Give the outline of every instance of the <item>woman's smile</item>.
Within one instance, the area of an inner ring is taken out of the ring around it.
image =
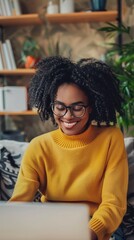
[[[71,129],[78,123],[76,122],[69,122],[61,121],[64,126],[69,129]]]

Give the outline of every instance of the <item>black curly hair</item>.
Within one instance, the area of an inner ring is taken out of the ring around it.
[[[103,121],[108,126],[116,124],[116,112],[122,114],[122,110],[121,108],[122,102],[122,98],[119,92],[119,83],[115,75],[110,67],[105,63],[99,60],[92,58],[85,58],[80,60],[76,63],[67,58],[58,56],[48,57],[40,60],[36,67],[36,72],[32,79],[31,79],[29,91],[29,98],[31,107],[36,107],[38,111],[39,115],[43,121],[48,120],[50,117],[54,124],[55,122],[52,111],[50,105],[51,102],[54,102],[58,87],[64,83],[73,83],[80,87],[85,93],[88,97],[92,110],[90,117],[90,121],[95,121],[99,127]]]

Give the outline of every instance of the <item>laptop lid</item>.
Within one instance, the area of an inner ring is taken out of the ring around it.
[[[24,203],[0,203],[0,240],[90,240],[89,233],[88,223],[89,217],[89,210],[87,205],[74,203]]]

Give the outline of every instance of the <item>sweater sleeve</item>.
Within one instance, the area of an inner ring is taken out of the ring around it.
[[[13,194],[9,201],[20,201],[24,202],[33,201],[35,195],[38,189],[43,190],[41,189],[45,189],[45,187],[46,181],[44,181],[46,178],[45,169],[43,161],[43,159],[41,151],[41,146],[35,139],[31,141],[25,153],[24,154],[21,164],[17,180],[13,193]],[[42,161],[42,165],[41,163]]]
[[[111,137],[108,154],[107,155],[107,165],[105,170],[102,191],[102,200],[100,205],[96,212],[94,214],[92,218],[89,223],[91,228],[97,235],[99,240],[105,239],[105,236],[112,234],[118,227],[120,224],[125,213],[126,209],[126,205],[128,181],[128,166],[127,157],[124,144],[124,140],[121,132],[119,130],[115,132],[114,136]]]

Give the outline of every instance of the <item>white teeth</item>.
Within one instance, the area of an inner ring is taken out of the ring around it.
[[[70,123],[64,122],[63,123],[66,128],[71,128],[76,125],[77,122]]]

